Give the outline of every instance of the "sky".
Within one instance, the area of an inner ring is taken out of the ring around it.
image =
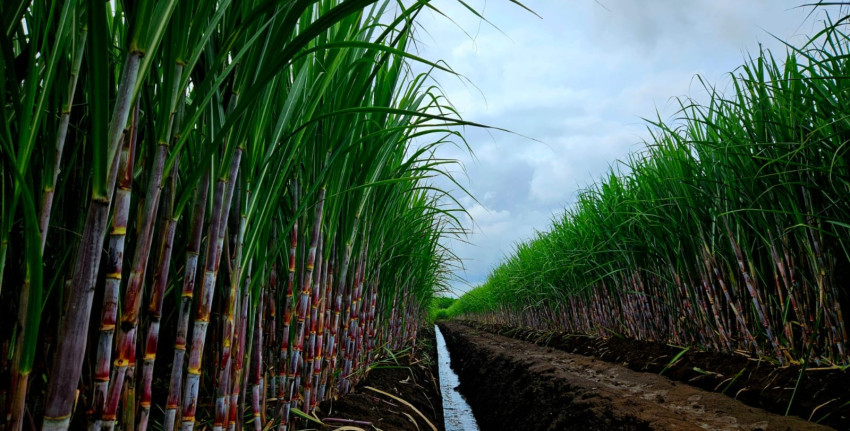
[[[437,183],[461,201],[472,218],[464,221],[471,233],[465,242],[449,241],[446,245],[462,259],[466,270],[458,270],[449,296],[457,296],[485,281],[488,274],[520,243],[548,230],[553,220],[572,204],[578,191],[595,182],[630,153],[640,152],[649,136],[644,118],[674,120],[680,96],[706,101],[706,92],[697,76],[722,92],[729,89],[730,73],[743,63],[748,54],[755,56],[761,45],[784,58],[785,46],[777,38],[797,44],[821,27],[823,13],[799,6],[805,1],[767,0],[522,0],[539,18],[507,0],[466,0],[468,4],[483,14],[489,24],[465,9],[457,0],[435,0],[432,4],[452,20],[431,11],[421,14],[416,48],[419,55],[430,60],[444,60],[460,77],[440,73],[434,78],[464,120],[509,129],[512,133],[466,127],[462,132],[474,155],[459,147],[443,146],[436,156],[460,160],[464,169],[453,169],[459,181],[477,200],[465,195],[449,182]]]

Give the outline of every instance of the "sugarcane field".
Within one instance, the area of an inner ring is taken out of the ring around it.
[[[850,346],[845,315],[850,315],[850,2],[783,0],[575,0],[2,0],[0,9],[0,431],[221,431],[850,430]]]

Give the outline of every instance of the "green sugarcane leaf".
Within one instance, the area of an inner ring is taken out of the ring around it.
[[[22,191],[21,195],[23,203],[25,244],[26,271],[24,283],[28,285],[28,296],[27,309],[24,320],[23,341],[23,350],[18,372],[22,375],[28,375],[32,370],[35,353],[38,343],[38,337],[41,320],[43,288],[43,272],[41,246],[41,234],[33,197],[30,188],[20,175],[20,174],[12,170]]]
[[[111,160],[108,160],[108,139],[107,135],[109,120],[109,90],[110,76],[108,72],[110,68],[108,52],[111,45],[106,33],[106,5],[103,1],[87,0],[89,37],[87,38],[88,66],[87,70],[88,76],[87,82],[88,90],[86,94],[91,121],[88,133],[92,148],[91,154],[93,166],[93,183],[92,196],[96,199],[107,199],[106,178]]]
[[[41,317],[43,289],[42,274],[41,233],[40,235],[38,220],[36,216],[34,203],[27,190],[24,190],[24,199],[25,225],[27,243],[26,252],[27,264],[26,275],[29,286],[29,296],[26,323],[24,334],[24,350],[20,370],[21,374],[27,374],[31,372],[38,343]]]
[[[294,414],[297,416],[315,423],[321,426],[325,426],[325,424],[320,420],[316,417],[312,415],[310,415],[304,412],[297,408],[291,408],[290,412]]]

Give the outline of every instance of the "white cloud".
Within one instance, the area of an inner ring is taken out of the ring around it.
[[[588,0],[580,1],[522,0],[544,18],[540,19],[505,0],[472,0],[467,3],[479,10],[502,31],[480,21],[455,0],[438,0],[434,4],[458,24],[436,14],[425,14],[418,45],[422,57],[444,61],[471,83],[446,74],[436,77],[448,97],[466,119],[505,128],[535,140],[512,134],[467,128],[464,135],[477,154],[474,159],[460,149],[448,148],[439,155],[464,161],[469,177],[463,182],[481,204],[462,198],[477,223],[468,243],[451,242],[452,250],[465,259],[467,270],[462,274],[471,284],[480,283],[504,256],[512,253],[514,244],[549,228],[552,218],[572,202],[577,190],[599,179],[616,161],[643,147],[637,144],[649,135],[640,117],[655,118],[657,109],[666,120],[679,108],[673,97],[690,95],[699,98],[706,96],[693,76],[699,74],[722,89],[728,84],[728,73],[741,64],[745,53],[758,51],[760,42],[780,53],[785,49],[771,35],[793,40],[817,27],[815,18],[803,23],[810,10],[796,8],[800,1],[675,0]],[[458,282],[459,292],[466,289]]]

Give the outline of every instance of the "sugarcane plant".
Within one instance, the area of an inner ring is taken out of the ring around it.
[[[576,203],[555,220],[550,231],[517,246],[515,253],[492,272],[485,284],[458,300],[447,314],[482,320],[608,336],[614,334],[723,352],[746,352],[779,365],[794,364],[846,367],[850,362],[846,316],[850,303],[846,283],[850,266],[850,182],[847,141],[850,136],[846,98],[849,40],[846,31],[848,17],[842,17],[798,47],[789,45],[783,63],[765,49],[750,57],[731,77],[732,91],[726,95],[702,80],[711,98],[705,105],[688,99],[681,100],[680,122],[651,121],[646,151],[624,160],[625,171],[611,171],[597,183],[578,194]]]
[[[412,73],[410,61],[451,73],[447,66],[417,57],[410,49],[419,12],[432,7],[428,1],[329,0],[280,2],[230,0],[111,2],[87,0],[19,2],[0,3],[0,91],[2,211],[0,226],[0,293],[3,357],[11,359],[0,364],[0,426],[18,431],[28,422],[47,430],[82,429],[297,429],[297,420],[323,400],[349,392],[381,352],[412,344],[433,292],[444,284],[455,256],[441,245],[443,237],[462,235],[458,202],[434,186],[433,177],[450,177],[447,162],[433,155],[438,145],[464,141],[456,126],[481,126],[462,121],[425,74]]]

